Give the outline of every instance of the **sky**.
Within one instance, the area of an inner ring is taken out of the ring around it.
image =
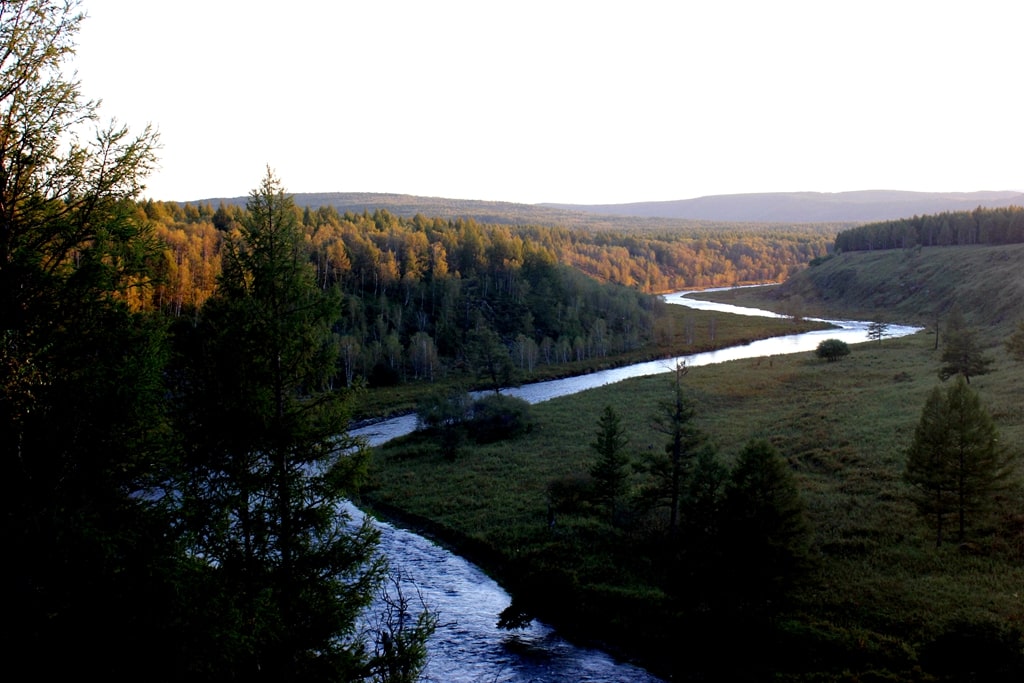
[[[146,198],[171,201],[247,196],[271,168],[289,192],[373,192],[528,203],[602,204],[683,199],[716,194],[883,189],[926,191],[1024,190],[1024,120],[1021,115],[1022,49],[1019,35],[1024,6],[1019,0],[828,0],[516,1],[267,0],[81,0],[86,14],[73,63],[85,97],[102,100],[101,117],[125,123],[136,132],[151,123],[160,133],[159,168],[147,180]]]

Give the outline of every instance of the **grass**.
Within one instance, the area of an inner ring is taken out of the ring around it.
[[[935,247],[838,254],[817,266],[805,269],[780,286],[704,293],[700,297],[742,305],[746,302],[782,312],[819,316],[843,316],[867,320],[873,319],[934,327],[936,320],[942,320],[954,303],[963,309],[968,322],[1000,338],[1006,337],[1024,314],[1024,244],[993,246]]]
[[[873,671],[883,675],[929,680],[919,669],[923,651],[958,621],[1024,627],[1024,499],[1017,488],[1000,498],[998,509],[972,532],[969,545],[935,547],[932,533],[911,505],[901,476],[905,453],[928,392],[936,385],[939,362],[933,336],[925,333],[853,346],[851,355],[837,363],[824,363],[809,353],[777,357],[770,363],[745,360],[690,369],[684,383],[698,403],[696,423],[713,438],[723,462],[729,463],[751,438],[767,438],[785,455],[797,480],[813,530],[814,572],[791,594],[791,602],[779,618],[779,637],[793,639],[783,650],[804,653],[788,663],[794,670],[776,680],[854,680]],[[458,546],[476,549],[483,564],[499,575],[521,558],[550,558],[551,535],[548,531],[547,486],[552,480],[585,472],[594,457],[589,448],[602,407],[612,405],[620,413],[633,455],[663,448],[665,437],[652,427],[652,417],[670,391],[668,375],[636,379],[535,405],[536,429],[514,441],[469,448],[452,462],[442,457],[430,443],[410,439],[378,449],[369,501],[431,523],[429,529]],[[995,418],[1004,442],[1019,451],[1024,439],[1024,410],[1020,397],[1024,366],[1008,358],[1001,346],[1002,326],[989,328],[993,372],[971,380]],[[575,536],[564,542],[564,562],[598,565],[579,569],[600,576],[602,558],[615,557],[587,545],[587,529],[566,519]],[[605,568],[605,586],[616,585],[636,605],[648,607],[659,602],[643,585],[621,585],[622,574]],[[749,301],[759,293],[745,290],[730,297]],[[605,637],[622,633],[604,623]],[[592,556],[577,561],[572,553]]]

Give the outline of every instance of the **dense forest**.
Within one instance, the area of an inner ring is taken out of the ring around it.
[[[303,233],[307,257],[320,289],[335,291],[343,299],[342,314],[335,327],[341,339],[342,384],[349,385],[360,377],[377,386],[412,379],[432,379],[466,365],[471,332],[492,331],[520,368],[619,354],[645,345],[656,332],[660,301],[646,294],[678,289],[781,281],[828,250],[825,233],[800,228],[720,233],[696,231],[692,234],[589,232],[553,227],[480,224],[471,218],[400,217],[383,210],[340,214],[333,207],[293,208]],[[153,288],[138,291],[134,305],[176,317],[192,317],[217,287],[224,242],[246,219],[247,209],[222,203],[217,207],[146,200],[136,203],[137,220],[150,225],[163,245]]]
[[[1024,208],[1017,206],[1001,208],[987,208],[979,207],[972,211],[950,212],[872,223],[841,231],[835,238],[835,250],[840,251],[863,251],[889,249],[904,249],[918,246],[989,245],[1024,243]]]
[[[156,162],[159,137],[149,126],[136,134],[117,122],[100,123],[96,101],[84,100],[67,66],[83,16],[74,0],[0,2],[0,460],[0,540],[8,560],[4,590],[4,627],[0,648],[10,678],[200,681],[414,681],[424,661],[423,640],[434,626],[429,611],[412,614],[393,600],[369,633],[359,620],[373,599],[387,600],[387,564],[378,551],[374,527],[354,523],[338,505],[359,488],[367,455],[347,434],[352,392],[334,390],[336,340],[333,325],[341,318],[340,299],[316,281],[293,207],[270,172],[253,192],[246,212],[221,243],[217,284],[185,324],[147,306],[167,246],[140,217],[135,202]]]

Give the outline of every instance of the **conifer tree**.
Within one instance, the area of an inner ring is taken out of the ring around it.
[[[137,674],[139,663],[167,657],[166,618],[173,591],[165,589],[175,561],[159,489],[164,459],[160,384],[164,350],[161,324],[132,307],[137,289],[146,286],[155,245],[145,225],[136,220],[134,202],[155,162],[156,136],[149,128],[134,136],[123,125],[100,123],[98,103],[82,99],[79,82],[69,74],[77,33],[84,18],[75,0],[25,0],[0,3],[0,464],[0,539],[6,559],[4,657],[8,669],[48,680],[91,675],[115,681]]]
[[[606,508],[610,521],[614,523],[620,501],[627,489],[629,474],[630,458],[625,448],[628,441],[618,415],[611,406],[606,406],[599,419],[597,433],[590,447],[598,457],[590,469],[590,473],[594,480],[598,499]]]
[[[1005,347],[1010,356],[1017,361],[1024,361],[1024,321],[1020,321],[1010,336],[1005,343]]]
[[[916,428],[913,441],[908,451],[904,475],[906,481],[915,488],[914,501],[921,513],[932,519],[936,529],[936,546],[944,541],[945,519],[949,514],[955,517],[958,542],[964,542],[970,522],[991,502],[993,494],[1000,490],[1011,471],[1012,455],[998,443],[998,433],[990,414],[982,406],[979,396],[968,386],[965,377],[959,377],[944,393],[936,387],[929,395]]]
[[[938,373],[941,380],[945,380],[960,374],[969,385],[971,377],[985,374],[989,372],[992,360],[983,354],[975,331],[968,327],[959,306],[954,306],[950,313],[945,332],[945,344],[941,358],[943,364]]]
[[[671,400],[662,402],[659,411],[654,420],[654,428],[669,437],[664,449],[664,455],[649,457],[643,468],[653,476],[653,488],[649,493],[669,507],[669,531],[674,536],[679,531],[681,505],[683,496],[693,464],[705,447],[706,437],[693,423],[695,412],[693,401],[686,396],[682,380],[688,371],[685,363],[677,363],[674,372]]]
[[[190,552],[213,566],[204,580],[217,613],[201,615],[225,635],[224,675],[271,680],[331,680],[357,678],[369,666],[365,644],[355,634],[356,619],[380,585],[386,566],[376,550],[377,535],[367,523],[354,526],[338,505],[358,485],[366,460],[360,444],[347,436],[348,410],[344,394],[328,390],[338,352],[331,325],[338,316],[337,299],[317,286],[300,230],[298,211],[269,169],[260,186],[251,193],[241,229],[230,236],[218,291],[203,309],[190,395],[186,397],[187,429],[192,447],[191,469],[181,483]]]
[[[724,503],[727,529],[725,542],[731,551],[733,564],[742,579],[738,583],[742,591],[761,600],[771,600],[795,578],[807,557],[807,548],[810,537],[803,502],[786,462],[777,449],[765,440],[753,440],[744,447],[729,478]]]

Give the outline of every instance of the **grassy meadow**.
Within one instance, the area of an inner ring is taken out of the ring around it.
[[[774,680],[826,681],[883,680],[960,680],[939,663],[944,652],[977,651],[1014,637],[1007,629],[1024,627],[1024,501],[1018,484],[1001,495],[990,515],[977,519],[967,543],[935,546],[934,533],[911,504],[902,476],[905,454],[927,395],[938,383],[939,355],[933,333],[926,331],[908,337],[854,345],[842,361],[828,364],[808,353],[690,368],[683,382],[697,404],[695,423],[711,438],[723,463],[729,464],[750,439],[766,438],[782,452],[797,482],[812,530],[812,570],[793,590],[774,623]],[[590,448],[602,408],[610,404],[620,415],[634,457],[665,446],[666,437],[652,426],[659,402],[671,397],[670,374],[631,380],[535,405],[533,431],[511,441],[465,447],[455,459],[445,459],[433,442],[414,436],[378,449],[366,501],[470,554],[501,579],[517,562],[548,561],[554,544],[578,574],[601,586],[580,598],[580,605],[613,595],[635,606],[637,620],[648,618],[656,628],[661,595],[645,583],[638,563],[590,543],[585,516],[558,518],[552,528],[548,505],[548,485],[584,474],[596,457]],[[1009,358],[1002,347],[1006,325],[984,327],[993,371],[970,381],[995,419],[1004,444],[1018,452],[1024,442],[1024,366]],[[621,608],[615,619],[593,621],[590,629],[566,622],[567,613],[544,615],[560,625],[658,665],[656,647],[686,648],[686,642],[671,643],[673,634],[640,634]],[[771,308],[768,290],[744,290],[745,302]],[[632,563],[633,572],[601,565]],[[896,309],[885,318],[901,322]]]

